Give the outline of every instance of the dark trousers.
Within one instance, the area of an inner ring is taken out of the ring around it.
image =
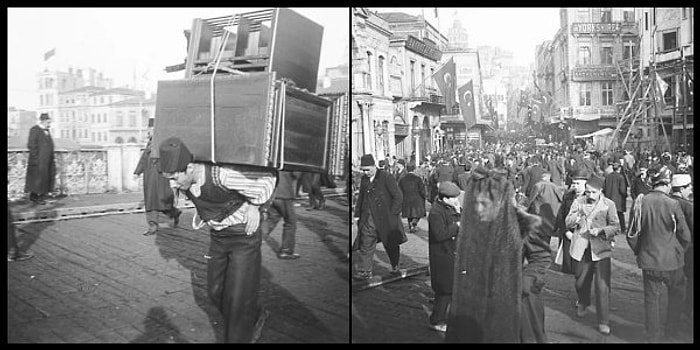
[[[682,311],[684,306],[685,277],[683,269],[681,268],[671,271],[659,271],[643,270],[644,300],[646,315],[646,332],[650,340],[659,340],[663,336],[661,325],[661,305],[662,285],[665,284],[668,289],[667,320],[665,329],[666,333],[676,331],[679,329]]]
[[[262,310],[258,301],[261,267],[261,234],[260,230],[249,236],[245,235],[245,224],[240,224],[220,231],[210,230],[211,235],[207,272],[208,293],[212,302],[222,314],[224,322],[224,340],[228,343],[247,343],[256,340],[254,335],[258,335],[262,326],[258,319],[262,317]]]
[[[685,254],[685,261],[684,270],[686,278],[686,299],[685,297],[686,304],[685,309],[685,313],[689,315],[691,320],[693,315],[694,299],[694,293],[693,286],[694,282],[693,273],[693,246],[691,245],[688,249]]]
[[[407,222],[409,227],[409,229],[417,227],[417,225],[419,222],[421,218],[407,218]]]
[[[15,226],[13,223],[13,216],[8,206],[8,233],[7,244],[8,252],[11,251],[16,251],[18,250],[17,241],[15,233]]]
[[[272,230],[276,227],[280,219],[284,219],[281,247],[281,251],[286,251],[290,253],[293,253],[295,249],[295,236],[297,225],[297,217],[294,208],[292,199],[274,199],[269,212],[269,229],[268,227],[264,235],[269,235]]]
[[[313,208],[320,208],[325,201],[324,195],[323,194],[319,183],[313,182],[310,190],[309,197],[310,207]]]
[[[372,272],[374,256],[378,239],[376,228],[374,224],[373,216],[370,214],[364,222],[359,223],[359,236],[356,240],[357,243],[353,249],[358,251],[359,262],[356,266],[356,270],[359,272]],[[386,244],[388,242],[382,242],[383,245],[388,255],[392,266],[398,266],[399,262],[400,250],[399,245]]]
[[[596,302],[596,311],[599,324],[609,324],[609,303],[611,276],[611,259],[607,258],[597,261],[592,261],[591,251],[589,246],[586,250],[581,260],[575,264],[576,268],[575,279],[575,285],[580,305],[589,306],[591,303],[591,286],[595,276]]]
[[[430,316],[430,323],[434,325],[447,322],[447,317],[452,296],[451,294],[436,294],[433,304],[433,308],[432,312]]]
[[[625,232],[626,234],[626,226],[625,215],[624,211],[617,211],[617,214],[619,219],[621,231],[620,232],[624,234]]]
[[[174,219],[180,212],[179,208],[174,207],[167,210],[146,210],[146,217],[148,225],[156,229],[158,228],[159,216],[162,214],[166,215],[170,219]]]

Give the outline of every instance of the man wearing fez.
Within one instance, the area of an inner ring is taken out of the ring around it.
[[[136,176],[144,174],[143,185],[145,210],[147,222],[149,227],[143,234],[147,236],[155,234],[159,228],[158,219],[159,213],[162,213],[173,219],[173,227],[177,227],[179,223],[179,218],[182,213],[176,206],[174,202],[174,194],[169,181],[159,174],[158,165],[159,160],[158,151],[152,143],[154,119],[150,118],[148,126],[148,140],[145,148],[134,172]]]
[[[571,241],[570,253],[572,258],[577,261],[575,275],[575,285],[578,296],[577,307],[577,316],[583,318],[586,314],[587,308],[591,303],[591,288],[593,279],[595,276],[596,300],[596,310],[598,321],[598,330],[603,334],[607,335],[611,333],[609,322],[609,297],[611,278],[611,262],[612,250],[611,241],[620,230],[619,220],[615,203],[603,195],[602,191],[604,184],[604,178],[594,173],[586,182],[584,195],[574,200],[565,221],[566,227],[574,229]]]
[[[178,138],[172,137],[163,141],[159,146],[161,169],[164,176],[175,181],[177,186],[193,203],[201,220],[210,227],[210,247],[207,256],[207,284],[209,297],[222,314],[224,322],[224,336],[226,342],[255,342],[259,337],[268,313],[258,304],[258,295],[261,267],[261,248],[262,234],[260,229],[261,207],[271,200],[277,179],[276,173],[267,169],[241,165],[219,166],[207,163],[194,163],[194,158],[184,143]]]
[[[42,198],[54,189],[55,177],[54,144],[49,130],[51,119],[47,113],[41,113],[38,125],[33,126],[30,130],[27,147],[29,151],[25,188],[25,192],[29,192],[29,197],[32,202],[36,204],[47,204]]]
[[[359,218],[358,224],[359,234],[353,245],[353,251],[357,251],[359,261],[355,266],[356,272],[352,278],[359,280],[364,280],[372,278],[373,260],[377,242],[382,242],[392,265],[392,273],[399,273],[399,245],[407,241],[400,218],[402,206],[403,195],[396,182],[395,178],[389,173],[376,167],[372,154],[362,155],[360,168],[364,175],[361,181],[359,193],[355,209],[355,217]]]

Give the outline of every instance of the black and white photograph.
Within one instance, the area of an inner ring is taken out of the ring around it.
[[[351,145],[352,181],[351,343],[693,343],[693,323],[693,8],[369,8],[353,7],[351,25],[352,91]]]
[[[350,8],[14,8],[8,8],[8,193],[7,343],[348,343],[350,338],[350,247],[349,50]]]

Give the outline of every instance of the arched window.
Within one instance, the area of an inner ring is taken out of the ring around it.
[[[378,66],[377,68],[378,80],[377,78],[378,83],[378,87],[380,95],[384,95],[384,60],[385,60],[383,56],[378,56],[378,60],[377,62]]]
[[[135,137],[131,137],[128,142],[131,143],[137,143],[137,141]]]
[[[118,137],[115,139],[115,143],[120,144],[124,143],[123,142],[123,141],[122,137]]]
[[[372,81],[372,57],[372,53],[368,51],[367,54],[367,70],[368,68],[367,75],[367,87],[369,90],[373,90]]]

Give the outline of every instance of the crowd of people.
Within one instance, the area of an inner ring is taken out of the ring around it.
[[[692,205],[693,161],[692,150],[679,149],[673,153],[654,150],[616,150],[596,151],[588,144],[539,145],[510,142],[430,154],[422,159],[397,159],[389,155],[375,163],[373,155],[364,155],[353,169],[353,207],[357,236],[353,243],[355,281],[372,278],[372,261],[376,243],[382,242],[389,256],[392,274],[399,271],[400,245],[408,240],[404,230],[415,233],[419,221],[427,215],[431,285],[435,293],[434,308],[429,320],[430,328],[447,333],[447,341],[516,342],[545,342],[544,307],[539,294],[546,282],[545,273],[554,263],[562,272],[571,274],[578,298],[573,303],[578,317],[585,318],[591,304],[595,301],[598,332],[610,335],[611,260],[616,242],[626,238],[635,254],[643,279],[646,334],[651,342],[675,336],[693,316],[693,290]],[[661,321],[661,290],[664,284],[668,289],[667,320]],[[552,251],[549,244],[553,237],[559,241],[558,251]],[[591,289],[595,287],[595,300],[591,300]]]

